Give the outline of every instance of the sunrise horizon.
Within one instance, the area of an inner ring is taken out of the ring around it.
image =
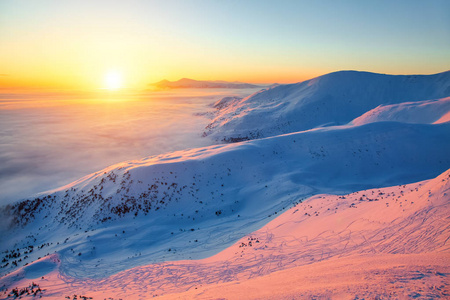
[[[274,7],[270,1],[262,1],[255,8],[248,2],[203,2],[200,8],[182,1],[156,2],[134,1],[130,4],[82,1],[75,3],[46,0],[34,4],[18,1],[1,1],[0,6],[0,43],[6,46],[0,48],[0,88],[29,89],[36,88],[93,90],[105,88],[105,76],[114,69],[121,76],[120,88],[143,89],[148,84],[164,79],[174,81],[184,77],[199,80],[240,81],[250,83],[295,83],[340,70],[352,70],[391,74],[435,74],[449,69],[449,23],[445,13],[448,4],[443,1],[397,3],[386,1],[377,5],[357,2],[336,4],[296,2]],[[319,19],[329,20],[331,26],[324,26]]]
[[[51,92],[60,93],[82,93],[132,91],[151,91],[150,86],[155,83],[166,80],[171,82],[175,82],[184,79],[189,79],[197,81],[208,81],[213,82],[217,81],[246,83],[264,86],[268,86],[274,84],[295,84],[328,74],[343,71],[352,71],[391,75],[433,75],[443,73],[449,71],[450,69],[443,69],[440,71],[427,72],[392,73],[371,71],[367,70],[345,69],[341,69],[339,70],[334,70],[324,73],[313,74],[309,76],[305,75],[298,77],[300,79],[270,81],[265,80],[241,80],[232,78],[226,79],[211,77],[211,79],[206,79],[202,77],[197,78],[192,76],[183,76],[165,77],[142,85],[136,86],[131,85],[125,86],[122,82],[120,86],[108,85],[105,81],[108,72],[106,72],[103,78],[99,78],[97,87],[81,87],[73,85],[54,85],[50,84],[22,85],[6,84],[0,85],[0,93],[22,93],[20,92],[29,93],[38,92],[47,93]]]

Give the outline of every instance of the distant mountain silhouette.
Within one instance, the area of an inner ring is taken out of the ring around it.
[[[164,80],[154,83],[149,84],[150,88],[159,90],[166,89],[192,88],[225,88],[236,89],[255,88],[262,87],[262,86],[240,82],[234,81],[236,82],[218,81],[199,81],[187,78],[183,78],[177,81],[172,81]]]

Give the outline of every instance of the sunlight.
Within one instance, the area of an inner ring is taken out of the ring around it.
[[[104,87],[107,89],[112,90],[116,90],[122,88],[122,78],[121,73],[120,73],[116,71],[109,71],[109,72],[105,74],[104,81]]]

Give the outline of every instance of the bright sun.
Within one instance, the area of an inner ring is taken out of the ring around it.
[[[122,77],[120,73],[116,71],[109,71],[109,72],[105,74],[104,81],[104,85],[106,89],[113,90],[120,89],[122,86]]]

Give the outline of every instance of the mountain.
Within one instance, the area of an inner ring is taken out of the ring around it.
[[[164,80],[154,83],[148,85],[153,89],[159,90],[174,89],[179,89],[181,88],[186,89],[197,88],[195,89],[204,88],[213,88],[240,89],[255,88],[262,87],[257,85],[239,82],[214,81],[200,81],[184,78],[177,81],[172,81]]]
[[[445,197],[450,191],[450,169],[434,179],[407,185],[360,191],[346,195],[317,195],[291,208],[259,230],[246,236],[216,256],[199,261],[147,266],[119,274],[116,278],[127,278],[132,283],[133,272],[150,274],[148,281],[150,286],[149,291],[156,294],[165,293],[164,299],[212,299],[216,298],[235,299],[247,298],[252,299],[292,299],[296,298],[315,299],[346,298],[357,299],[393,298],[433,298],[448,297],[447,275],[450,270],[448,263],[449,248],[448,239],[450,232],[447,220],[450,210],[449,196]],[[158,276],[164,268],[170,269],[179,277],[188,277],[183,286],[173,284],[169,275]],[[209,272],[207,278],[203,272]],[[112,288],[115,284],[106,284]],[[164,285],[164,289],[157,288]]]
[[[447,275],[450,270],[448,264],[450,228],[447,221],[449,215],[450,169],[435,178],[412,184],[366,190],[343,195],[321,194],[297,203],[261,228],[246,235],[218,254],[202,260],[169,261],[161,263],[138,266],[98,280],[81,280],[61,273],[64,260],[54,254],[39,259],[0,279],[0,286],[10,288],[2,294],[12,293],[12,287],[18,287],[16,291],[31,290],[39,296],[51,299],[89,299],[147,299],[155,297],[163,299],[256,299],[275,298],[279,299],[306,298],[400,298],[447,298],[449,285]],[[85,259],[83,253],[80,257],[81,261]]]
[[[215,109],[215,114],[211,122],[205,129],[203,136],[208,136],[218,141],[232,142],[272,136],[292,132],[306,130],[322,126],[339,125],[345,124],[380,105],[387,105],[443,98],[450,96],[450,71],[433,75],[390,75],[352,71],[340,71],[295,84],[279,85],[272,88],[262,90],[242,99],[237,99],[227,105],[223,105]]]
[[[58,253],[61,260],[61,270],[66,274],[78,277],[102,277],[139,265],[170,260],[205,258],[219,252],[243,236],[261,227],[293,204],[319,193],[347,193],[369,188],[403,184],[433,177],[450,167],[450,123],[436,124],[415,124],[379,122],[358,126],[340,126],[323,128],[240,143],[180,151],[122,163],[87,176],[74,183],[32,199],[25,200],[3,208],[3,221],[10,220],[12,228],[4,232],[0,250],[19,249],[22,259],[31,245],[45,245],[29,254],[19,264],[28,263],[48,253]],[[6,260],[0,269],[3,274],[14,269],[13,260]]]
[[[0,208],[0,298],[26,289],[51,299],[92,297],[101,298],[145,299],[157,296],[186,299],[237,298],[387,298],[448,297],[449,284],[446,277],[450,270],[448,265],[450,150],[449,91],[449,72],[423,76],[396,76],[356,72],[337,72],[294,85],[282,85],[260,91],[246,98],[226,97],[212,104],[217,122],[210,126],[208,135],[227,141],[252,140],[173,152],[120,163],[86,176],[66,186]]]

